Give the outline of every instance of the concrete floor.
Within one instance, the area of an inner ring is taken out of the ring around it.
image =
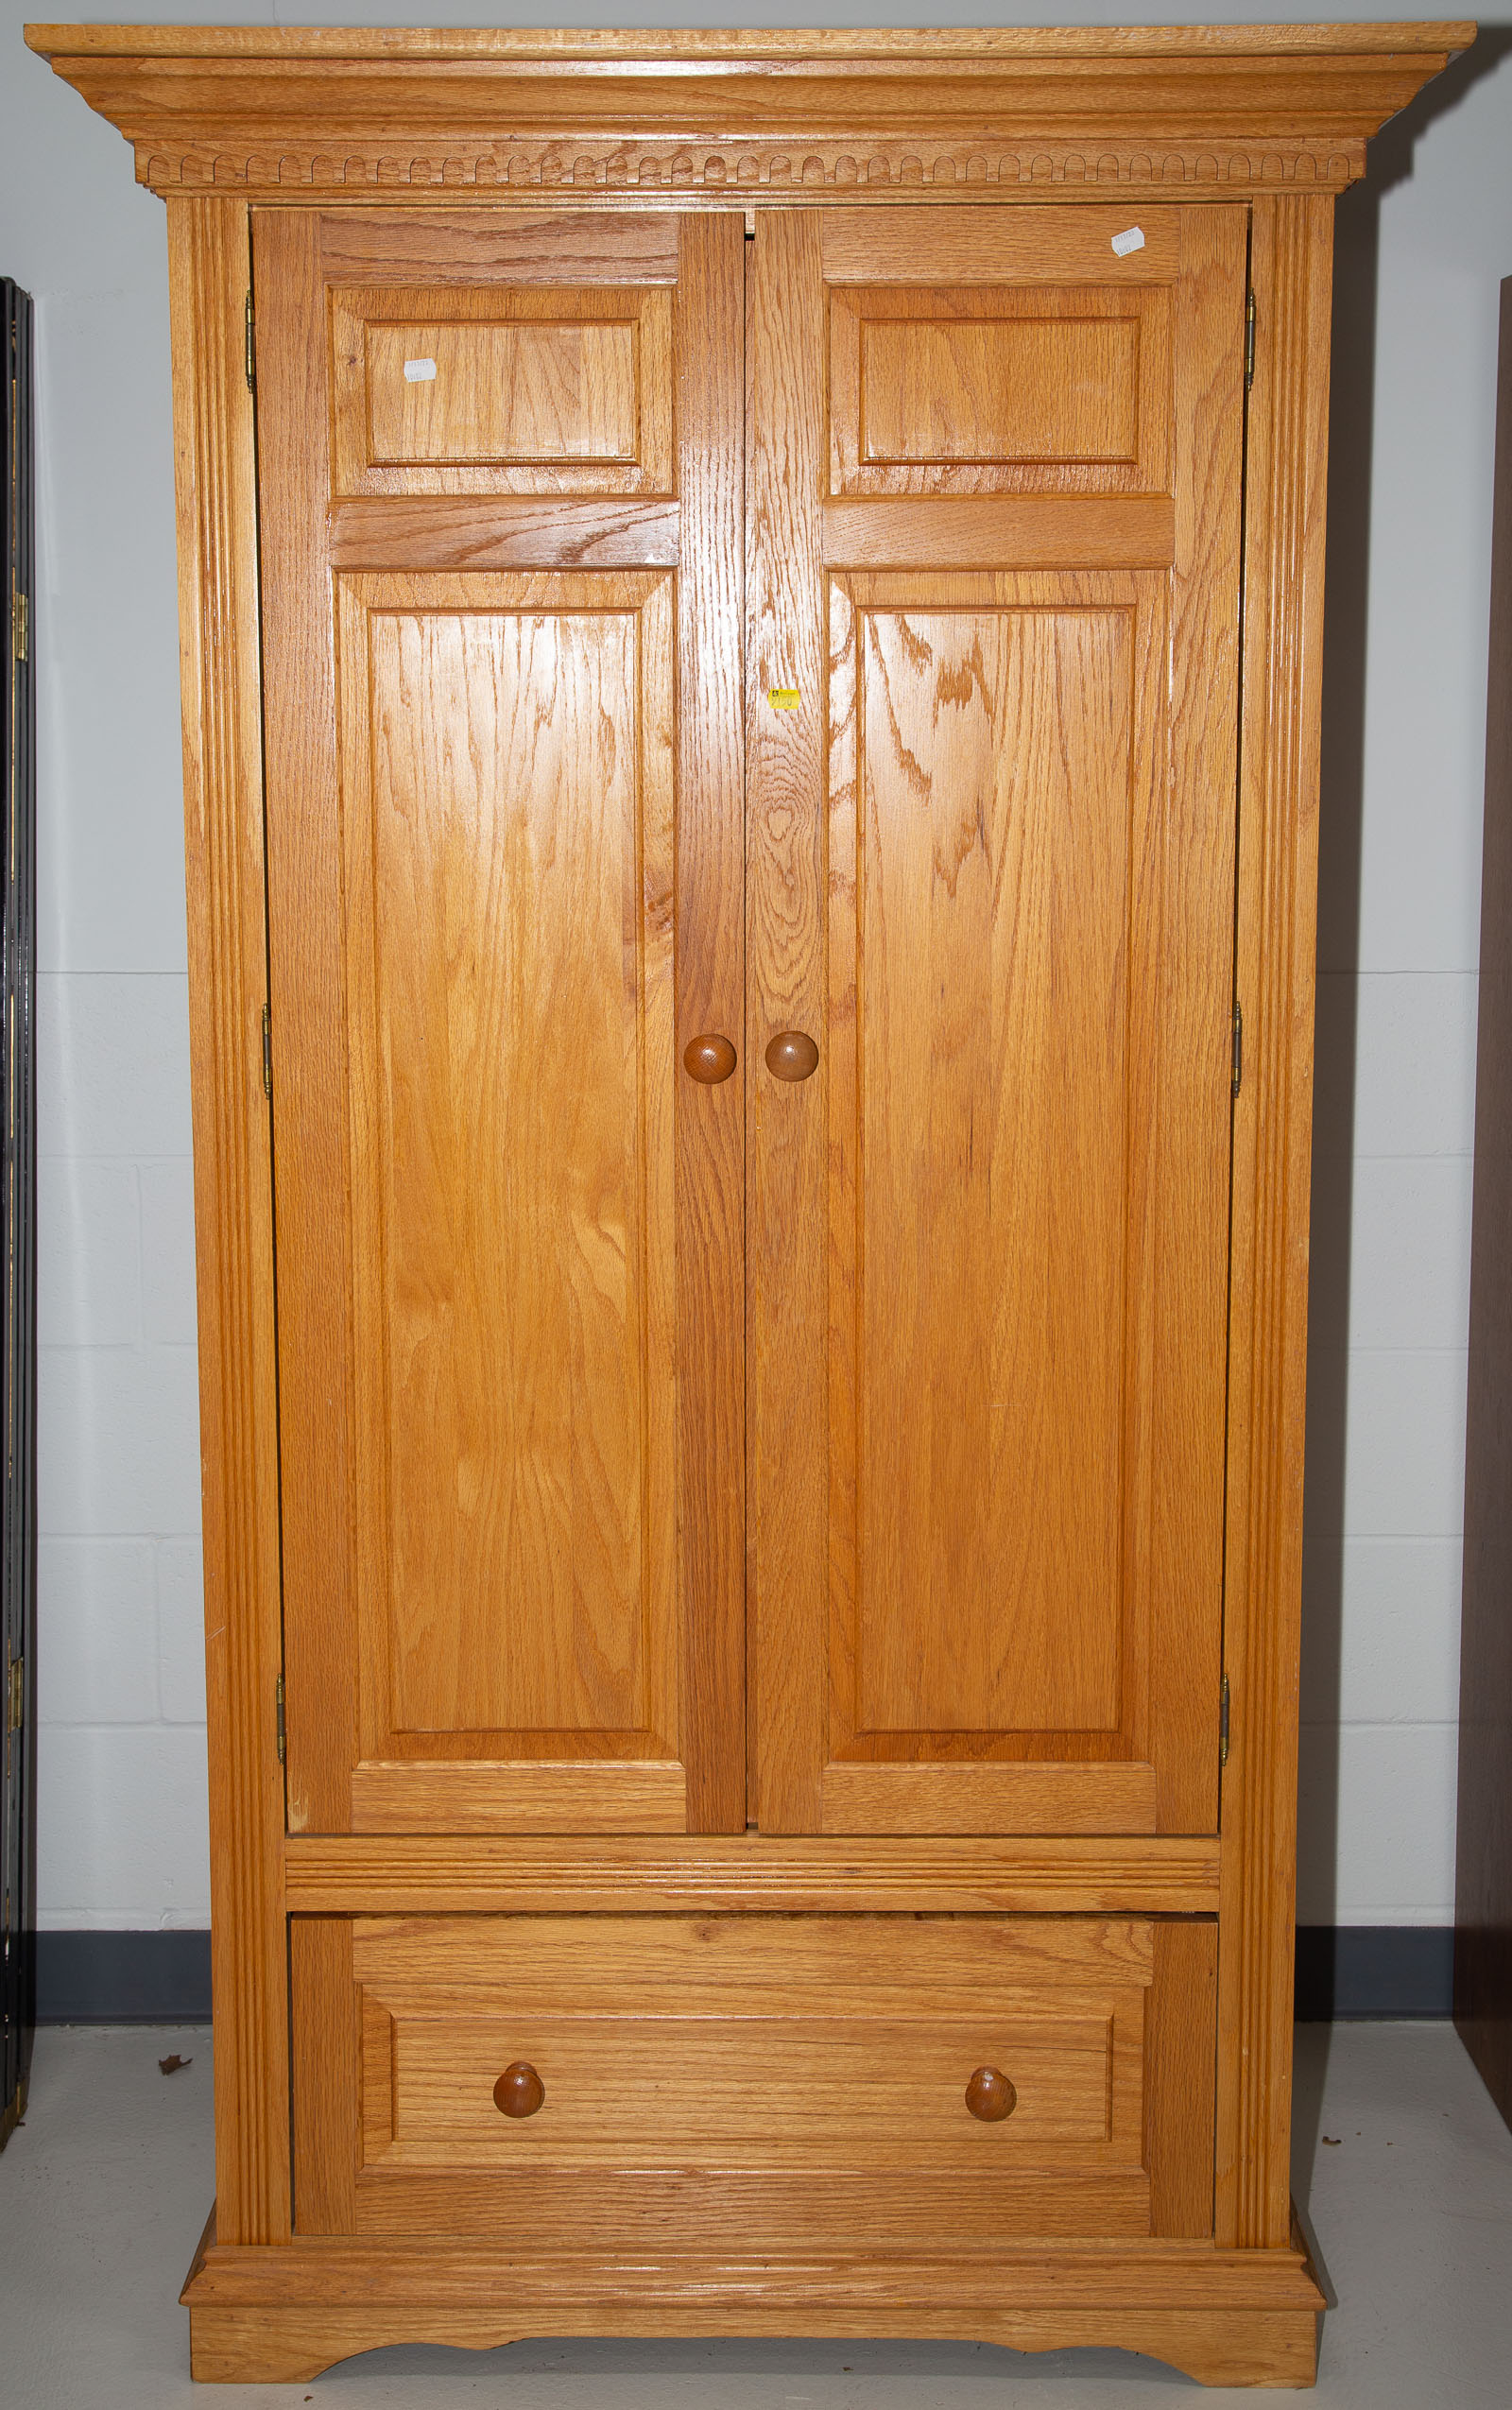
[[[1059,2410],[1147,2410],[1201,2398],[1190,2383],[1147,2359],[1099,2350],[1028,2356],[991,2347],[841,2343],[524,2343],[483,2355],[422,2347],[387,2350],[339,2365],[313,2386],[193,2389],[187,2372],[187,2320],[175,2300],[211,2199],[211,2057],[207,2031],[45,2029],[39,2039],[28,2117],[0,2159],[0,2401],[12,2410],[162,2410],[219,2398],[249,2406],[322,2401],[336,2410],[454,2410],[485,2401],[522,2410],[985,2410],[1053,2401]],[[1512,2141],[1449,2025],[1369,2024],[1299,2028],[1296,2183],[1336,2307],[1325,2321],[1317,2410],[1505,2410],[1512,2395]],[[157,2061],[176,2050],[193,2065],[164,2079]],[[1222,2390],[1207,2400],[1256,2401],[1263,2396]]]

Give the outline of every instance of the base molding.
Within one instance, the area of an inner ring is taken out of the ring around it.
[[[349,2355],[402,2342],[438,2342],[481,2350],[532,2336],[803,2336],[987,2341],[1031,2352],[1091,2346],[1141,2351],[1207,2384],[1306,2386],[1314,2383],[1321,2295],[1299,2251],[1222,2251],[1211,2246],[1155,2241],[1116,2246],[1057,2242],[999,2248],[969,2246],[947,2254],[893,2251],[751,2259],[683,2253],[636,2259],[609,2252],[534,2256],[459,2243],[455,2248],[316,2239],[258,2247],[218,2245],[207,2234],[181,2296],[190,2309],[193,2376],[200,2382],[301,2383]]]

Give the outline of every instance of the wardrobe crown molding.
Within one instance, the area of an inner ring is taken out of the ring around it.
[[[1364,172],[1366,141],[1476,35],[1473,22],[1050,29],[647,31],[27,26],[26,43],[133,145],[137,180],[164,196],[223,191],[264,201],[387,200],[474,192],[504,201],[560,192],[590,199],[780,201],[825,198],[1015,200],[1091,193],[1189,198],[1282,190],[1336,192]]]

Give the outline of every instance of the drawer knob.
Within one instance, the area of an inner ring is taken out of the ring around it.
[[[965,2092],[966,2105],[972,2116],[984,2122],[997,2122],[1006,2118],[1015,2109],[1017,2097],[1015,2085],[999,2070],[988,2064],[977,2068],[969,2078]]]
[[[799,1082],[809,1077],[817,1066],[818,1049],[814,1040],[806,1032],[785,1030],[773,1037],[765,1051],[765,1062],[775,1077],[790,1083]]]
[[[542,2107],[545,2090],[537,2070],[528,2061],[513,2061],[498,2078],[493,2091],[495,2105],[506,2116],[520,2119],[533,2115]]]
[[[736,1050],[725,1035],[710,1033],[694,1038],[684,1050],[684,1066],[690,1076],[702,1084],[720,1084],[731,1076],[736,1066]]]

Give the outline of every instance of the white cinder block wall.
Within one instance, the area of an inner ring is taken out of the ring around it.
[[[1512,271],[1512,65],[1503,40],[1413,112],[1408,139],[1389,136],[1369,186],[1342,207],[1326,747],[1312,1444],[1310,1448],[1300,1909],[1304,1921],[1441,1924],[1452,1919],[1460,1536],[1489,520],[1497,282]],[[202,1925],[207,1919],[198,1507],[167,326],[162,206],[133,184],[122,140],[21,48],[19,0],[0,0],[0,262],[38,301],[41,678],[41,1912],[46,1929]],[[1204,22],[1379,12],[1337,0],[1326,9],[1061,2],[1038,16],[958,4],[751,9],[614,0],[558,19],[586,24]],[[409,23],[425,12],[401,1],[273,11],[198,1],[119,10],[122,21]],[[540,22],[547,13],[448,1],[447,23]]]

